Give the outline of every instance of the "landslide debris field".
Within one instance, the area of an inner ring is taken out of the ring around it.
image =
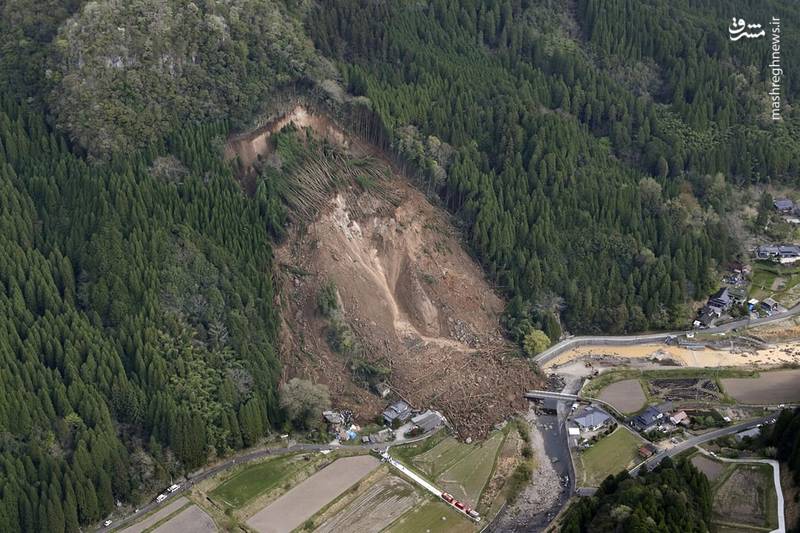
[[[494,424],[527,407],[521,394],[541,381],[503,336],[498,321],[505,305],[486,281],[481,268],[463,248],[461,237],[448,214],[433,205],[369,145],[348,138],[328,122],[297,107],[286,117],[273,121],[275,129],[290,124],[310,129],[327,145],[325,158],[314,157],[292,167],[284,199],[289,206],[289,224],[286,237],[275,250],[277,275],[281,286],[280,303],[283,320],[282,347],[285,378],[303,377],[329,386],[335,407],[352,409],[358,421],[371,421],[388,403],[369,390],[369,384],[383,378],[391,386],[394,399],[403,398],[417,408],[433,407],[442,411],[462,437],[484,437]],[[228,146],[229,154],[239,154],[242,162],[270,164],[280,158],[269,138],[276,132],[265,127],[248,137],[238,136]],[[335,309],[321,310],[320,301],[325,294]],[[305,132],[297,137],[309,139]]]

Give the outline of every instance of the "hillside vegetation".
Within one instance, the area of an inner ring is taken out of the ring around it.
[[[341,128],[353,130],[418,179],[420,189],[455,214],[474,253],[497,288],[510,298],[505,324],[511,335],[534,352],[562,330],[620,332],[685,325],[691,303],[715,288],[715,269],[739,251],[725,229],[732,185],[774,182],[796,185],[800,161],[796,100],[800,88],[796,31],[800,8],[791,1],[745,2],[626,0],[448,0],[375,2],[371,0],[132,0],[6,0],[0,4],[0,391],[0,531],[74,532],[107,516],[117,501],[137,503],[150,497],[171,478],[253,443],[286,420],[277,400],[279,369],[272,242],[286,237],[292,198],[264,167],[253,197],[245,195],[222,156],[227,136],[264,121],[277,107],[277,94],[327,95],[326,109],[351,118]],[[766,115],[768,40],[733,43],[726,41],[731,11],[763,23],[777,15],[784,23],[784,121],[773,124]],[[641,510],[619,511],[613,521],[666,520],[685,532],[705,520],[705,500],[679,517],[648,497],[650,487],[622,479],[618,486],[642,492]],[[673,501],[704,488],[681,467],[659,473]],[[351,358],[357,376],[385,374],[379,367]],[[371,176],[359,172],[362,189],[374,186]],[[449,387],[458,382],[429,376]],[[409,371],[427,371],[422,362]]]
[[[510,330],[520,338],[549,311],[563,310],[562,316],[571,330],[615,332],[674,327],[686,321],[686,300],[702,298],[715,285],[712,269],[736,255],[737,244],[729,241],[723,220],[729,198],[730,182],[793,178],[800,167],[795,118],[773,125],[762,120],[754,98],[763,98],[766,85],[759,73],[766,54],[740,54],[722,41],[727,31],[711,7],[649,1],[577,2],[575,11],[536,1],[379,3],[362,0],[333,0],[321,3],[306,23],[319,49],[339,61],[351,92],[366,95],[393,135],[395,148],[423,169],[427,183],[469,226],[472,242],[490,275],[512,295]],[[797,21],[797,9],[777,6],[775,11]],[[450,158],[436,152],[437,145],[453,146]],[[788,77],[785,89],[794,95],[798,89]],[[736,72],[749,70],[756,69],[748,81]],[[625,47],[615,46],[621,34]]]

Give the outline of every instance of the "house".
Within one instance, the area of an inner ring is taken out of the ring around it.
[[[607,425],[613,420],[611,416],[601,409],[594,407],[588,407],[573,418],[573,422],[582,430],[587,431],[595,431]]]
[[[800,246],[792,244],[781,244],[777,245],[762,245],[756,248],[755,253],[756,258],[764,260],[776,260],[783,264],[788,264],[800,261]]]
[[[756,248],[756,257],[759,259],[769,259],[774,258],[779,256],[780,251],[778,245],[761,245]]]
[[[733,299],[727,287],[723,287],[711,296],[708,301],[708,307],[719,310],[718,314],[722,314],[722,312],[726,311],[733,305]]]
[[[645,433],[651,431],[657,427],[663,418],[664,414],[654,407],[649,407],[639,414],[629,420],[630,425],[639,431]]]
[[[712,324],[715,319],[719,318],[720,314],[719,310],[708,306],[704,306],[701,311],[697,319],[692,324],[696,327],[708,327]]]
[[[757,438],[760,434],[761,430],[757,427],[755,427],[735,434],[735,438],[737,441],[741,441],[745,438],[749,437],[750,438]]]
[[[373,443],[383,443],[389,441],[394,440],[395,436],[393,430],[386,428],[381,430],[376,433],[369,435],[369,441]]]
[[[383,382],[379,382],[373,386],[373,388],[377,395],[382,398],[386,398],[390,394],[391,390],[387,384]]]
[[[647,459],[654,455],[657,450],[653,444],[647,443],[638,448],[638,453],[643,459]]]
[[[793,263],[800,260],[800,246],[792,245],[778,245],[779,253],[779,262],[783,264]]]
[[[382,414],[384,420],[387,425],[391,425],[397,421],[398,422],[402,423],[408,420],[412,416],[411,407],[404,401],[400,400],[392,404],[384,410]]]
[[[770,298],[766,298],[761,302],[761,306],[765,311],[770,312],[778,311],[779,305],[774,299]]]
[[[430,432],[438,427],[442,422],[442,416],[437,412],[429,410],[425,412],[412,417],[411,422],[416,427],[424,433]]]
[[[327,410],[329,411],[323,411],[322,415],[329,427],[332,432],[338,433],[341,428],[345,422],[344,417],[341,412]]]
[[[785,198],[778,198],[773,201],[773,206],[774,204],[775,209],[782,213],[790,213],[794,209],[794,205],[791,199]]]
[[[689,423],[689,418],[685,411],[677,411],[671,415],[669,419],[672,424],[677,425],[681,424],[686,425]]]

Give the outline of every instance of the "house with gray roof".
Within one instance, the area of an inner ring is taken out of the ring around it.
[[[396,422],[402,423],[408,420],[412,415],[411,407],[404,401],[400,400],[392,404],[383,411],[383,419],[387,425],[391,425]]]
[[[573,421],[581,430],[588,431],[595,431],[608,424],[614,419],[604,411],[598,408],[590,406],[585,409],[575,416],[573,417]]]

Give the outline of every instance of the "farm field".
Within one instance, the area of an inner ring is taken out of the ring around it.
[[[706,456],[700,453],[693,455],[691,461],[695,467],[706,475],[710,482],[714,482],[722,473],[725,468],[725,465]]]
[[[198,533],[212,533],[219,530],[210,516],[196,505],[190,505],[153,530],[152,533],[183,533],[187,532]]]
[[[315,533],[335,533],[341,531],[380,531],[390,524],[402,515],[422,502],[423,496],[411,483],[402,478],[391,474],[386,474],[319,527],[315,529]]]
[[[646,397],[642,388],[640,381],[636,379],[628,379],[613,383],[602,389],[598,397],[601,400],[610,404],[616,409],[624,414],[631,414],[640,410],[644,405],[646,401]]]
[[[597,487],[609,475],[615,474],[622,470],[634,465],[638,460],[637,449],[645,441],[624,427],[618,427],[612,434],[605,437],[588,449],[578,453],[577,458],[579,485],[586,487]]]
[[[368,474],[378,467],[379,461],[371,455],[356,456],[340,458],[290,490],[255,514],[247,521],[247,525],[260,533],[275,533],[292,531]]]
[[[296,472],[305,466],[304,455],[293,454],[279,457],[271,458],[253,465],[245,467],[211,491],[210,495],[214,501],[232,508],[239,508],[260,495],[278,486]]]
[[[767,528],[772,531],[778,525],[776,497],[773,481],[772,468],[766,464],[725,464],[725,472],[712,484],[713,498],[713,519],[718,525],[740,531],[752,528]]]
[[[123,533],[141,533],[151,528],[161,521],[165,519],[188,504],[189,502],[185,497],[181,496],[165,506],[148,515],[138,522],[122,530]]]
[[[796,268],[782,268],[777,265],[772,265],[760,263],[755,263],[753,272],[751,290],[751,296],[760,299],[771,297],[788,309],[800,302],[800,271]]]
[[[727,378],[721,380],[727,394],[739,402],[750,404],[774,404],[800,402],[800,387],[797,386],[800,379],[800,370],[778,370],[780,371],[763,372],[756,378]]]
[[[388,533],[417,533],[421,532],[432,533],[470,533],[476,531],[476,525],[464,516],[443,503],[435,500],[431,497],[427,502],[408,511],[384,531]]]

